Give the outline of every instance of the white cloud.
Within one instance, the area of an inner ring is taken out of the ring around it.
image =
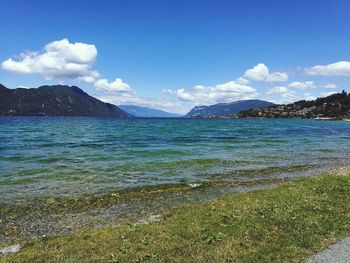
[[[247,79],[243,77],[240,77],[236,79],[236,82],[240,84],[243,84],[244,85],[249,83],[249,79],[248,81]]]
[[[216,85],[215,89],[218,91],[226,92],[243,93],[249,93],[257,91],[253,88],[249,86],[242,84],[239,83],[235,81],[230,81],[225,83]]]
[[[288,86],[288,87],[292,88],[303,89],[313,88],[317,87],[315,86],[313,81],[308,81],[302,82],[297,81],[290,83]]]
[[[261,63],[250,69],[245,72],[244,77],[240,77],[235,80],[212,86],[208,86],[198,85],[186,90],[182,88],[174,90],[172,89],[165,89],[164,92],[191,106],[202,105],[208,105],[218,103],[230,102],[238,100],[254,99],[257,98],[258,94],[257,90],[249,85],[250,80],[258,81],[273,82],[284,81],[288,80],[288,75],[283,72],[270,72],[267,66]],[[276,92],[285,97],[294,93],[295,92],[290,91],[285,87],[277,87],[269,91],[270,96],[271,95]]]
[[[325,97],[329,96],[333,94],[336,94],[338,92],[324,92],[320,94],[322,96],[320,97]]]
[[[177,91],[176,89],[176,94],[177,98],[179,98],[181,100],[186,101],[190,101],[194,99],[194,98],[191,94],[186,92],[184,89],[178,89]]]
[[[96,81],[94,85],[96,89],[96,90],[110,92],[118,92],[127,93],[132,92],[132,90],[130,86],[121,79],[120,78],[116,78],[115,81],[109,83],[107,79],[100,79]]]
[[[169,89],[162,90],[166,93],[182,101],[191,102],[191,106],[198,105],[209,104],[213,104],[221,102],[231,102],[236,100],[249,99],[254,99],[257,95],[256,89],[246,85],[241,84],[236,81],[230,81],[225,83],[213,86],[208,86],[198,85],[187,91],[183,88],[175,90]]]
[[[317,98],[309,93],[305,93],[304,92],[303,97],[302,99],[307,100],[314,100]]]
[[[350,76],[350,62],[346,61],[340,61],[338,62],[326,65],[319,65],[308,68],[305,69],[306,74],[313,75],[332,76]]]
[[[102,92],[97,98],[105,102],[113,103],[117,105],[128,104],[154,108],[163,110],[171,112],[181,112],[185,113],[187,109],[181,102],[161,99],[145,98],[140,96],[134,91],[130,85],[126,83],[120,78],[116,78],[113,82],[110,82],[106,79],[100,79],[96,81],[94,86],[97,91]]]
[[[260,63],[253,67],[254,68],[249,69],[245,72],[244,77],[255,81],[277,82],[285,81],[288,80],[288,76],[286,73],[282,72],[270,72],[268,68],[265,64]]]
[[[315,100],[316,98],[315,96],[309,93],[305,93],[301,94],[282,86],[283,87],[276,87],[269,89],[266,93],[267,96],[268,94],[267,100],[271,101],[277,104],[288,104],[296,101],[303,100]]]
[[[121,93],[123,94],[106,94],[96,97],[102,101],[111,103],[117,105],[129,104],[153,108],[176,113],[185,113],[188,111],[188,107],[184,106],[181,102],[163,99],[157,99],[140,97],[134,94]]]
[[[281,87],[276,87],[268,89],[269,90],[265,93],[268,95],[278,94],[282,94],[289,93],[290,92],[288,88],[287,87],[279,86]]]
[[[19,59],[14,59],[10,58],[2,62],[1,66],[5,70],[22,74],[40,74],[46,79],[75,79],[89,82],[93,82],[100,74],[96,71],[90,69],[95,62],[97,54],[97,50],[94,45],[83,43],[70,43],[67,38],[61,40],[52,42],[46,45],[41,52],[27,52],[21,53]]]
[[[337,87],[338,86],[334,83],[327,83],[323,85],[324,88],[329,89],[336,89]]]
[[[296,92],[291,90],[286,87],[282,86],[277,86],[279,87],[276,87],[268,89],[266,93],[267,97],[266,99],[269,101],[271,101],[277,104],[285,104],[290,103],[294,101],[302,99],[298,96]]]
[[[78,81],[83,81],[88,83],[92,83],[96,81],[95,80],[101,75],[96,71],[90,71],[87,75],[80,77],[77,78]]]

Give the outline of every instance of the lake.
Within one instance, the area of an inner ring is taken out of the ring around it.
[[[228,180],[233,181],[251,180],[270,176],[270,172],[292,176],[296,170],[310,171],[335,165],[348,163],[350,144],[350,122],[336,121],[323,121],[296,119],[148,119],[123,119],[80,117],[0,117],[0,203],[18,203],[34,197],[50,197],[92,195],[118,190],[138,188],[152,185],[175,184],[200,184],[204,182]]]

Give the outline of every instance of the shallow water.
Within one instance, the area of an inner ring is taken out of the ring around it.
[[[284,167],[305,166],[310,169],[348,163],[348,158],[350,151],[350,122],[285,119],[124,119],[73,117],[0,117],[0,203],[13,203],[25,200],[26,198],[89,194],[97,194],[131,188],[162,184],[196,183],[205,181],[218,180],[217,174],[224,174],[225,180],[241,180],[264,176],[251,171],[274,167]]]

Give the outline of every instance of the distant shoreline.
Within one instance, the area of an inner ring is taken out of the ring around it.
[[[126,120],[133,119],[183,119],[187,120],[196,119],[289,119],[293,120],[294,119],[317,120],[324,120],[345,121],[350,121],[350,118],[323,117],[314,117],[310,118],[300,117],[253,117],[219,116],[207,116],[185,117],[149,117],[133,117],[123,118],[112,116],[100,116],[80,115],[0,115],[0,119],[2,117],[32,117],[63,118],[67,117],[68,118],[106,118]]]

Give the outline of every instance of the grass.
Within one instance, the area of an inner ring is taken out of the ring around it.
[[[127,202],[140,202],[140,200],[152,200],[161,198],[165,198],[170,195],[179,195],[194,196],[209,189],[220,189],[234,187],[245,187],[252,188],[263,185],[267,186],[285,182],[287,180],[280,178],[268,178],[259,180],[240,182],[221,181],[203,182],[194,188],[187,184],[159,185],[149,186],[140,188],[126,189],[115,192],[109,192],[99,195],[90,195],[58,197],[54,198],[50,197],[41,197],[29,199],[22,203],[6,204],[0,204],[0,247],[3,247],[11,243],[15,240],[23,239],[42,235],[43,232],[50,235],[66,230],[60,225],[70,214],[98,211],[102,211],[120,203]],[[71,230],[75,231],[82,228],[81,223],[100,224],[104,225],[112,223],[106,219],[100,221],[98,216],[94,216],[98,223],[94,223],[92,218],[87,221],[82,218],[76,220]],[[137,220],[137,216],[131,212],[131,217],[123,216],[119,216],[118,220],[111,222],[113,223],[132,222]],[[53,221],[57,221],[56,227],[52,232],[50,229],[50,224],[55,224]],[[146,209],[141,208],[136,211],[141,214],[147,213]],[[34,227],[31,222],[42,222]],[[150,207],[151,210],[160,209],[155,207]],[[51,220],[49,224],[44,223]]]
[[[250,262],[304,262],[308,256],[323,249],[336,240],[350,234],[350,173],[331,172],[313,177],[304,177],[272,189],[255,191],[231,195],[221,199],[170,210],[164,214],[162,220],[153,224],[135,225],[131,224],[118,227],[107,227],[83,230],[67,235],[44,239],[27,241],[19,253],[0,258],[4,262]]]

